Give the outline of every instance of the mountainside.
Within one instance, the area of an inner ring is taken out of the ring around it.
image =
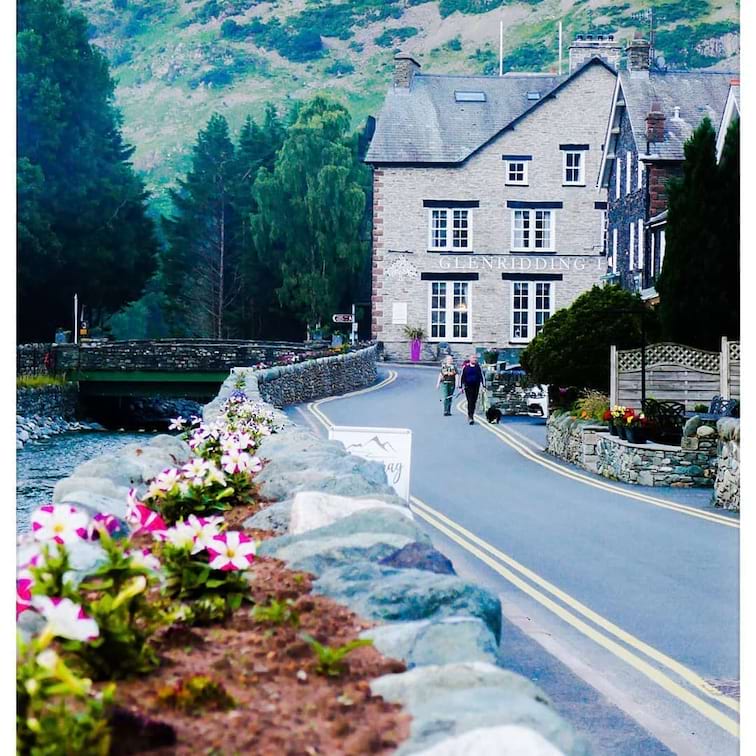
[[[648,0],[612,2],[605,0],[244,0],[66,0],[69,7],[82,11],[91,23],[91,40],[105,50],[118,83],[116,97],[124,117],[123,134],[136,148],[133,164],[143,172],[161,210],[166,208],[166,188],[174,183],[177,172],[183,172],[195,135],[214,111],[224,114],[235,131],[247,114],[260,117],[267,101],[286,111],[291,102],[324,91],[348,105],[355,128],[377,113],[391,76],[393,53],[400,48],[414,54],[426,72],[498,73],[499,21],[505,21],[504,70],[555,71],[558,61],[558,21],[563,20],[565,61],[570,40],[578,33],[612,33],[627,41],[636,30],[649,33]],[[715,66],[726,71],[739,69],[738,0],[658,0],[654,5],[655,47],[659,63],[671,68]]]

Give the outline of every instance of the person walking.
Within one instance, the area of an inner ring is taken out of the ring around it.
[[[451,406],[455,389],[457,388],[458,378],[458,371],[454,365],[452,356],[447,356],[445,359],[438,376],[436,388],[442,387],[442,395],[444,406],[444,416],[451,416]]]
[[[465,392],[467,400],[468,419],[470,425],[474,424],[474,414],[477,401],[481,386],[485,380],[481,369],[478,363],[476,354],[471,354],[467,363],[462,370],[461,379],[461,384]]]

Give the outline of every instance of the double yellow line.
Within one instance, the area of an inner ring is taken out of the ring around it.
[[[679,700],[685,703],[733,736],[738,736],[739,726],[735,720],[703,698],[677,682],[642,658],[642,654],[681,678],[700,694],[735,712],[739,711],[739,702],[723,694],[693,671],[612,623],[534,572],[414,496],[410,496],[412,509],[420,517],[488,566],[508,581],[587,637],[635,669]]]
[[[586,474],[567,468],[556,462],[549,460],[497,425],[489,423],[476,414],[475,420],[482,427],[493,434],[524,457],[555,473],[601,490],[607,491],[613,494],[645,503],[661,508],[670,510],[693,517],[737,529],[740,527],[739,521],[713,512],[707,512],[684,505],[638,492],[631,491],[608,482],[595,479]],[[456,407],[459,412],[467,414],[461,401]]]
[[[379,383],[364,389],[351,392],[347,394],[328,397],[312,402],[308,404],[308,409],[323,425],[327,430],[335,425],[330,420],[319,408],[320,405],[334,400],[370,393],[384,388],[394,382],[398,378],[398,374],[395,370],[390,370],[387,377]]]

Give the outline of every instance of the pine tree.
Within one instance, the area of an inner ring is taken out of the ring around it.
[[[18,340],[51,339],[56,326],[69,324],[74,292],[99,321],[128,301],[136,299],[154,269],[157,246],[154,226],[147,212],[147,194],[129,162],[134,150],[124,143],[120,130],[121,118],[113,103],[113,84],[106,59],[97,48],[88,43],[86,18],[77,13],[68,13],[61,0],[20,0],[17,7],[17,92],[18,132],[17,155],[18,201],[17,233],[18,247]]]
[[[734,272],[726,269],[725,261],[732,252],[725,247],[731,244],[733,230],[727,231],[722,211],[721,188],[722,169],[717,167],[715,133],[710,120],[705,118],[686,143],[682,178],[670,181],[668,188],[668,218],[666,230],[666,249],[663,268],[656,285],[660,296],[659,313],[664,339],[715,351],[728,327],[727,297],[732,285],[727,280]]]
[[[167,314],[173,332],[196,336],[222,338],[229,336],[229,326],[226,321],[230,311],[238,302],[242,289],[241,261],[243,253],[243,222],[237,207],[239,192],[239,167],[226,119],[218,114],[213,114],[204,130],[200,130],[192,155],[192,166],[185,179],[179,179],[179,189],[170,191],[175,212],[165,223],[168,244],[163,267],[166,294],[170,303]]]
[[[318,96],[300,107],[277,158],[274,170],[261,169],[254,186],[254,196],[258,207],[252,218],[252,235],[259,254],[278,263],[281,273],[281,284],[276,291],[280,303],[296,314],[302,323],[313,326],[330,317],[343,298],[351,276],[359,267],[367,252],[367,244],[359,236],[365,205],[365,193],[362,187],[364,168],[357,160],[355,140],[349,137],[349,114],[343,106]]]
[[[733,340],[740,338],[740,157],[739,153],[740,139],[740,122],[738,117],[728,129],[718,169],[719,180],[720,262],[721,295],[716,305],[719,309],[720,329],[721,334]]]

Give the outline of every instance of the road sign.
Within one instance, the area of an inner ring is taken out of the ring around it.
[[[351,314],[334,314],[332,319],[334,323],[343,323],[348,324],[354,322],[354,316]]]

